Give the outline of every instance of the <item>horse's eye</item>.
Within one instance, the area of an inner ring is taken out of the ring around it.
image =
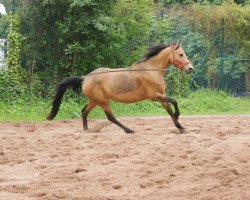
[[[180,57],[183,57],[183,54],[179,54]]]

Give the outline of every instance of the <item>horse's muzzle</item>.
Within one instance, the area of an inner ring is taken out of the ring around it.
[[[193,66],[191,65],[186,65],[184,68],[185,72],[188,74],[190,74],[193,70]]]

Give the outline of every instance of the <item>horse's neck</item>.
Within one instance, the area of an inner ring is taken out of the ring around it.
[[[171,63],[170,62],[170,57],[171,49],[169,48],[165,48],[167,49],[162,50],[160,53],[153,57],[149,59],[149,61],[152,65],[153,66],[158,69],[167,69]]]
[[[171,63],[170,62],[170,58],[169,58],[171,51],[172,50],[168,48],[163,50],[162,50],[158,55],[154,56],[149,59],[145,61],[135,63],[131,65],[131,68],[142,69],[157,69],[161,70],[163,69],[167,69]]]

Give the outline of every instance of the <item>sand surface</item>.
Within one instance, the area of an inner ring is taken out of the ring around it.
[[[234,200],[250,199],[250,115],[238,115],[234,116],[181,116],[180,121],[187,129],[187,134],[179,134],[169,117],[149,117],[119,118],[119,120],[129,127],[135,130],[136,134],[126,134],[118,127],[110,123],[106,119],[89,121],[91,131],[85,133],[82,129],[81,120],[42,122],[26,122],[16,123],[4,122],[0,123],[0,200],[55,200],[59,199],[76,200],[108,200],[142,199],[171,200],[194,199],[209,200],[213,199]]]

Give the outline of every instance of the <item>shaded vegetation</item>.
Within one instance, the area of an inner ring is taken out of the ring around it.
[[[187,96],[187,98],[178,97],[176,98],[179,104],[180,110],[182,115],[201,114],[250,114],[250,98],[234,98],[230,96],[225,92],[205,90],[199,90]],[[50,100],[38,99],[31,98],[26,97],[19,100],[12,104],[5,103],[0,100],[0,121],[44,121],[49,111]],[[132,104],[123,104],[111,102],[111,106],[113,111],[116,116],[164,116],[164,115],[168,116],[166,112],[158,102],[144,101]],[[68,95],[63,101],[58,115],[55,119],[71,119],[80,118],[80,111],[86,102],[83,97],[71,97]],[[101,109],[102,108],[96,107],[90,114],[90,118],[105,118],[105,115]]]

